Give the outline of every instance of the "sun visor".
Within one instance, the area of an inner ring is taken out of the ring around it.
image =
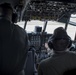
[[[69,14],[63,14],[59,19],[58,17],[58,22],[64,23],[68,23],[68,22],[70,18],[71,14],[67,13]]]

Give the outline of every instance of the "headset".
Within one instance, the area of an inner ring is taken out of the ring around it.
[[[53,47],[53,43],[55,40],[59,40],[57,39],[55,39],[52,35],[48,40],[48,47],[51,49],[55,48]],[[68,47],[66,48],[70,48],[72,44],[72,41],[70,37],[68,36],[67,40],[68,42]]]
[[[17,23],[18,16],[15,8],[9,3],[4,3],[0,4],[0,8],[1,6],[3,9],[2,11],[1,9],[1,13],[0,17],[4,17],[8,15],[5,14],[8,12],[4,12],[8,9],[11,9],[13,13],[12,16],[12,21],[13,23]]]

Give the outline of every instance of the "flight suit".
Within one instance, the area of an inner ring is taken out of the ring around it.
[[[38,70],[38,75],[63,75],[64,72],[71,69],[76,68],[76,54],[71,52],[63,52],[59,54],[54,54],[53,56],[46,59],[41,62],[40,62]]]
[[[26,62],[26,58],[28,50],[28,40],[26,31],[17,25],[14,24],[7,20],[3,18],[0,18],[0,75],[23,75],[25,63]]]

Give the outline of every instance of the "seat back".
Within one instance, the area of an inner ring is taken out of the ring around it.
[[[28,51],[27,59],[25,67],[25,75],[34,75],[34,60],[32,51]]]
[[[63,73],[63,75],[76,75],[76,68],[74,69],[68,70]]]

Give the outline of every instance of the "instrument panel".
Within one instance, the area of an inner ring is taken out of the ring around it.
[[[49,37],[53,34],[47,34],[46,31],[43,35],[40,33],[28,33],[28,35],[31,46],[34,46],[36,50],[39,50],[41,47],[41,50],[44,50],[45,48],[45,43],[48,41]]]

